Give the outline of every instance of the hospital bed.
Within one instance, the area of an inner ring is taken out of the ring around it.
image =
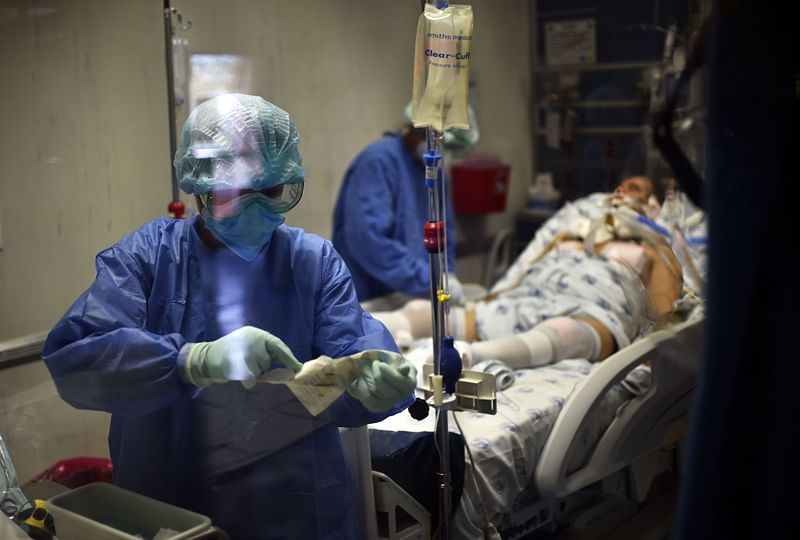
[[[608,528],[630,517],[647,496],[654,480],[663,473],[678,471],[700,356],[702,317],[698,317],[669,329],[653,332],[598,364],[573,359],[543,368],[516,371],[516,382],[504,392],[498,392],[497,416],[458,411],[465,443],[469,446],[474,463],[467,454],[461,499],[454,512],[451,529],[454,538],[483,538],[483,508],[505,538],[520,538],[535,530],[553,531],[564,525],[605,519]],[[408,433],[409,440],[418,441],[418,432],[433,432],[433,415],[419,422],[405,412],[373,425],[342,433],[362,488],[362,522],[368,538],[384,539],[427,538],[432,532],[431,511],[400,487],[403,481],[372,470],[370,443],[381,432]],[[393,456],[402,457],[402,451],[394,451]],[[459,429],[451,422],[451,432]]]
[[[454,413],[461,419],[464,441],[474,457],[466,456],[461,500],[456,504],[451,529],[454,538],[483,538],[484,513],[503,533],[503,538],[519,538],[537,529],[554,530],[566,523],[597,522],[603,515],[606,528],[631,516],[646,498],[655,479],[664,473],[680,471],[681,446],[688,428],[688,415],[701,354],[703,306],[695,303],[684,323],[646,336],[598,364],[574,359],[539,369],[517,371],[515,384],[504,392],[499,392],[496,417],[467,412]],[[358,476],[369,493],[363,499],[362,519],[369,538],[426,538],[432,531],[431,517],[438,513],[417,501],[399,485],[410,485],[406,478],[391,478],[370,469],[370,458],[386,460],[386,449],[368,449],[381,432],[405,433],[418,448],[419,434],[434,431],[433,417],[418,422],[404,412],[369,427],[369,432],[346,433],[345,440],[360,439],[361,453],[355,461]],[[513,230],[505,230],[497,237],[487,261],[484,286],[502,287],[515,278],[570,220],[597,217],[608,194],[596,194],[565,206],[543,225],[519,257],[513,264],[507,254],[512,252]],[[691,235],[704,235],[702,219],[685,229]],[[390,448],[392,457],[402,460],[402,449]],[[698,251],[696,265],[704,268],[703,253]],[[451,431],[457,430],[455,422],[450,422]],[[427,351],[415,360],[428,357]]]

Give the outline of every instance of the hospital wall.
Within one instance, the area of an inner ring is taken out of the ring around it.
[[[171,191],[161,0],[126,1],[122,0],[0,0],[0,216],[0,341],[50,329],[69,305],[93,280],[95,254],[146,221],[165,214]],[[180,35],[188,39],[190,53],[247,54],[254,62],[252,90],[290,111],[298,127],[308,180],[302,203],[288,215],[288,223],[330,237],[333,204],[348,163],[361,148],[401,122],[403,107],[410,97],[414,36],[420,2],[317,1],[313,2],[177,0],[172,4],[193,21],[192,29]],[[482,135],[476,151],[495,153],[513,167],[508,211],[482,219],[472,219],[460,233],[490,235],[512,222],[513,212],[523,205],[531,173],[529,109],[529,3],[523,0],[505,2],[501,11],[489,0],[474,1],[475,27],[472,62],[473,96]],[[0,431],[7,438],[21,477],[26,478],[61,456],[105,454],[106,414],[73,411],[59,399],[41,362],[0,370]],[[481,258],[458,261],[467,280],[480,280]],[[188,112],[186,105],[177,109],[179,127]]]
[[[0,187],[0,225],[3,245],[0,254],[0,341],[47,330],[94,277],[94,254],[138,225],[162,214],[171,192],[164,171],[168,163],[165,85],[159,2],[45,1],[0,1]],[[26,480],[61,457],[86,455],[107,455],[108,414],[73,410],[59,398],[43,364],[38,362],[0,370],[0,427],[21,479]]]

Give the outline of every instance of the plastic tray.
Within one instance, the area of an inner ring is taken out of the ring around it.
[[[123,489],[108,483],[92,483],[52,497],[47,502],[48,511],[52,514],[58,540],[91,540],[114,539],[135,540],[139,539],[152,540],[161,529],[174,530],[176,534],[166,537],[175,540],[191,538],[210,529],[212,524],[208,517]]]

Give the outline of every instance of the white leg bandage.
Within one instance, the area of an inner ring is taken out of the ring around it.
[[[383,323],[397,340],[399,336],[406,335],[413,339],[418,339],[432,336],[430,302],[425,300],[412,300],[399,310],[391,311],[380,311],[372,313],[373,317]],[[449,324],[449,333],[456,339],[465,340],[470,333],[467,324],[466,309],[458,307],[452,307],[448,316]]]
[[[516,369],[540,366],[565,359],[573,358],[596,359],[600,349],[600,338],[596,331],[587,323],[567,317],[558,317],[547,320],[528,331],[515,335],[472,344],[471,351],[475,363],[485,360],[494,359],[502,361]]]
[[[581,359],[596,360],[599,354],[601,346],[601,340],[599,335],[590,324],[583,321],[567,317],[556,317],[545,321],[536,327],[551,331],[555,337],[553,344],[555,360],[572,359]]]
[[[499,360],[516,369],[531,367],[531,353],[527,344],[518,334],[486,341],[471,343],[472,364],[476,364],[485,360]],[[549,348],[549,342],[545,336],[545,345]]]
[[[411,325],[407,317],[400,311],[387,311],[385,312],[376,312],[372,313],[372,316],[386,326],[397,342],[398,334],[405,332],[411,334]]]
[[[430,302],[426,300],[418,299],[407,303],[400,311],[407,319],[411,327],[412,336],[416,339],[426,337],[432,336],[431,323],[431,311]]]
[[[427,337],[432,336],[431,325],[431,310],[429,301],[419,299],[410,301],[402,308],[398,310],[372,313],[372,316],[384,324],[389,330],[397,341]]]

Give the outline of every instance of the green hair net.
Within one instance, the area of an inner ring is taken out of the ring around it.
[[[226,94],[208,100],[192,111],[184,125],[174,160],[174,165],[180,188],[186,193],[199,195],[221,189],[250,189],[259,190],[282,184],[302,184],[305,178],[298,149],[299,136],[287,112],[260,97],[240,94]]]

